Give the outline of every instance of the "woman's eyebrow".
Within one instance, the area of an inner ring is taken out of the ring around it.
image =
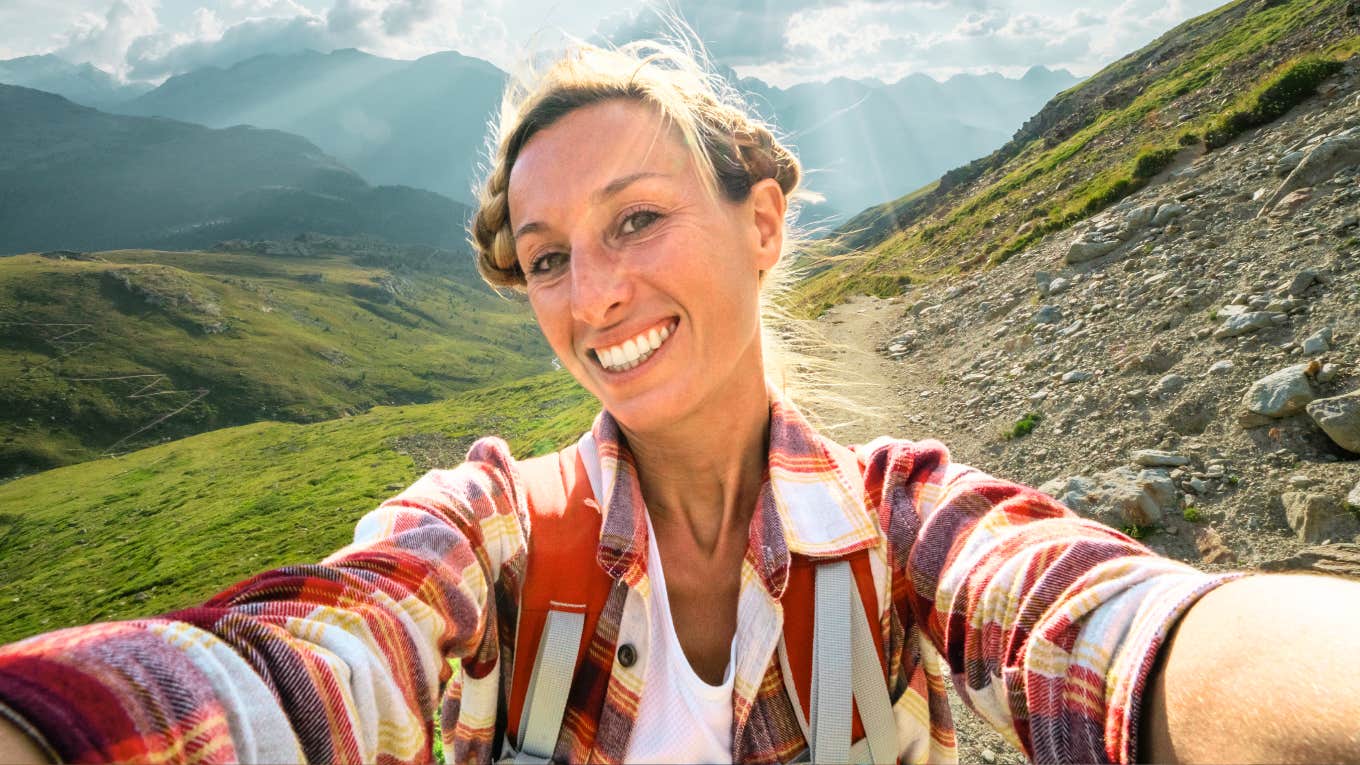
[[[618,177],[590,195],[592,204],[598,204],[617,194],[635,182],[648,178],[657,177],[668,177],[667,174],[651,171],[642,171]],[[548,228],[546,224],[536,221],[529,221],[518,227],[514,233],[516,239],[531,233],[539,232]]]

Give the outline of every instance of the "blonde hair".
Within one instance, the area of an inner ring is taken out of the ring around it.
[[[776,136],[774,127],[758,117],[725,79],[712,72],[702,45],[681,23],[673,23],[674,41],[643,40],[608,48],[578,42],[541,72],[528,69],[510,79],[488,140],[485,179],[477,191],[477,207],[468,228],[480,275],[493,287],[523,291],[526,279],[515,254],[507,188],[513,166],[528,140],[575,109],[614,99],[633,100],[653,107],[678,133],[707,187],[732,202],[746,201],[754,183],[771,178],[778,182],[787,202],[783,251],[777,267],[763,275],[761,307],[762,346],[767,376],[784,391],[802,399],[812,388],[825,388],[814,380],[829,364],[794,348],[825,349],[826,345],[806,323],[791,319],[778,301],[794,278],[790,257],[804,240],[795,224],[802,202],[821,199],[800,186],[804,172],[797,158]],[[813,397],[845,410],[846,398],[821,390]]]

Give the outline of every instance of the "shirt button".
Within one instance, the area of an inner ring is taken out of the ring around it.
[[[617,653],[618,660],[623,667],[630,668],[636,663],[637,655],[635,647],[630,643],[625,643],[618,648]]]

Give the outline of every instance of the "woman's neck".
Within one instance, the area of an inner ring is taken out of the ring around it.
[[[657,535],[684,539],[683,545],[702,555],[718,555],[720,546],[739,545],[744,553],[750,519],[755,508],[767,463],[770,401],[762,374],[748,375],[741,386],[726,386],[721,400],[699,407],[695,416],[665,428],[663,432],[635,433],[624,430],[638,469],[642,492]]]

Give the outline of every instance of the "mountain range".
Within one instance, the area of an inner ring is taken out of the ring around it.
[[[468,208],[436,193],[408,187],[374,186],[305,139],[295,135],[243,125],[219,130],[168,119],[113,115],[73,103],[55,94],[0,84],[0,254],[49,249],[106,249],[136,247],[197,247],[232,238],[288,238],[309,230],[341,235],[370,234],[395,242],[460,247]]]
[[[324,54],[313,51],[253,57],[227,68],[207,67],[172,77],[154,89],[119,101],[109,88],[91,93],[87,69],[69,66],[63,81],[51,73],[44,79],[15,82],[59,93],[74,101],[128,115],[165,117],[217,128],[245,125],[286,131],[304,137],[372,183],[402,185],[431,190],[463,202],[471,202],[488,125],[497,108],[507,75],[488,62],[448,51],[405,62],[345,49]],[[725,69],[724,73],[787,138],[808,167],[810,187],[827,198],[816,215],[836,219],[913,190],[949,169],[1001,147],[1014,130],[1056,93],[1080,81],[1066,71],[1034,67],[1023,78],[962,74],[941,82],[919,74],[891,83],[841,78],[780,89]],[[14,62],[0,62],[0,82],[7,82],[4,67]]]

